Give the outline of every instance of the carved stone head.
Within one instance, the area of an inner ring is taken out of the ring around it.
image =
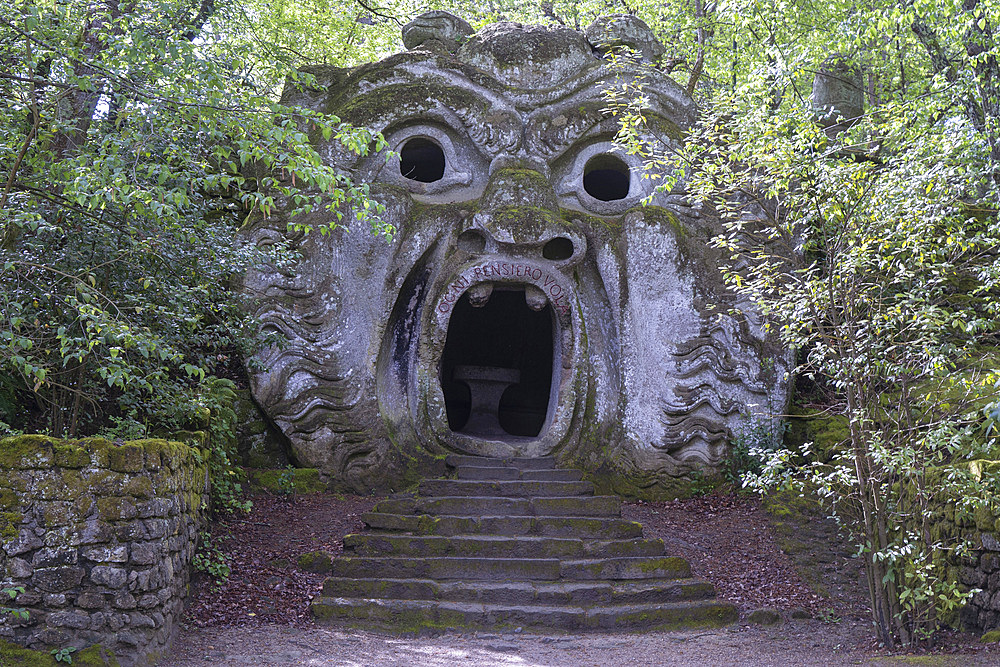
[[[302,259],[290,272],[262,271],[247,276],[246,285],[263,325],[286,341],[259,354],[265,371],[253,374],[255,397],[288,438],[299,463],[320,468],[343,487],[397,489],[409,474],[429,469],[448,452],[504,456],[555,455],[584,467],[617,490],[654,495],[671,492],[690,470],[716,467],[727,451],[727,438],[743,414],[783,409],[787,396],[788,355],[764,334],[755,317],[734,315],[735,297],[726,290],[708,242],[718,224],[687,201],[681,187],[655,195],[638,157],[622,153],[612,141],[617,130],[601,92],[621,78],[645,73],[652,128],[661,141],[677,143],[694,119],[695,105],[675,83],[650,66],[663,50],[645,24],[629,16],[600,19],[585,35],[570,29],[497,23],[474,34],[463,20],[433,11],[404,28],[408,51],[354,69],[315,68],[320,87],[306,92],[286,91],[286,101],[336,114],[344,120],[383,132],[393,153],[356,158],[341,151],[335,141],[316,140],[327,159],[370,187],[398,232],[391,242],[371,236],[366,224],[345,224],[331,235],[310,234],[296,239]],[[273,242],[288,235],[280,217],[254,230],[259,243]],[[632,46],[637,54],[615,70],[602,54],[617,44]],[[329,213],[315,212],[311,223],[329,222]]]

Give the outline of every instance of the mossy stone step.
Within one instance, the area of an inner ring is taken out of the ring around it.
[[[562,469],[522,470],[511,467],[475,467],[463,466],[456,469],[458,480],[493,480],[498,481],[503,480],[512,481],[516,480],[529,481],[582,481],[583,474],[581,470],[575,469]]]
[[[578,469],[555,469],[551,470],[526,470],[521,473],[521,479],[525,481],[564,481],[568,482],[573,481],[581,481],[583,478],[583,471]]]
[[[560,559],[513,558],[430,557],[424,558],[400,557],[360,557],[344,556],[334,560],[331,565],[331,575],[335,577],[356,578],[428,578],[436,580],[476,580],[495,581],[524,580],[555,580],[560,578]]]
[[[446,457],[445,464],[453,468],[464,467],[511,467],[523,470],[533,470],[552,469],[556,467],[556,461],[554,457],[523,458],[517,457],[507,458],[485,457],[453,454]]]
[[[504,498],[520,498],[584,496],[594,493],[594,486],[591,482],[579,481],[533,481],[511,480],[494,481],[464,480],[428,480],[420,483],[417,494],[422,497],[437,497],[470,496],[483,497],[492,496]]]
[[[426,629],[457,630],[520,627],[527,631],[641,629],[679,630],[721,626],[734,622],[739,614],[733,605],[716,601],[705,601],[585,607],[572,606],[512,605],[423,600],[397,600],[329,597],[322,596],[315,599],[311,606],[317,621],[378,628],[398,632],[415,632]]]
[[[690,565],[685,559],[677,557],[619,557],[561,561],[561,578],[575,580],[609,580],[660,579],[677,579],[690,577]]]
[[[621,500],[616,496],[582,496],[521,498],[460,496],[446,497],[429,497],[389,499],[379,502],[374,508],[376,512],[394,514],[419,514],[461,516],[564,516],[587,517],[620,517]]]
[[[344,547],[356,555],[388,555],[418,557],[433,557],[448,556],[502,558],[591,558],[655,556],[662,556],[665,550],[662,540],[584,540],[576,538],[537,536],[463,535],[458,536],[402,535],[394,533],[361,533],[344,536]]]
[[[414,534],[443,535],[475,534],[508,536],[519,535],[532,535],[562,537],[576,537],[582,539],[605,539],[609,540],[638,538],[642,537],[642,527],[639,523],[613,517],[516,516],[443,516],[390,514],[379,512],[368,512],[360,517],[370,529],[405,532]]]
[[[663,541],[642,539],[642,525],[621,519],[621,502],[618,496],[595,496],[593,484],[582,480],[582,471],[555,468],[555,459],[508,459],[451,455],[446,462],[457,470],[458,479],[425,480],[416,495],[404,494],[379,502],[373,511],[361,516],[371,531],[344,537],[346,555],[334,560],[322,594],[312,602],[313,615],[321,622],[381,628],[398,632],[454,628],[495,630],[504,626],[546,631],[674,629],[722,625],[737,620],[734,606],[715,600],[712,585],[691,578],[687,560],[665,556]]]
[[[623,605],[630,604],[658,604],[672,602],[704,600],[714,596],[714,590],[710,583],[693,579],[625,581],[621,582],[593,581],[521,581],[499,582],[455,581],[440,582],[429,579],[355,579],[330,577],[325,581],[322,593],[323,597],[402,599],[525,605],[572,605],[591,606],[601,604]]]
[[[361,533],[344,536],[344,547],[356,555],[388,555],[418,557],[434,557],[451,556],[485,558],[545,558],[584,557],[584,543],[579,539],[544,537],[475,536],[417,536],[380,533]]]
[[[481,467],[463,466],[456,469],[458,479],[463,480],[517,480],[521,479],[522,470],[511,467]]]

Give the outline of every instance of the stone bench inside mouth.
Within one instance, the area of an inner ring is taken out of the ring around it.
[[[456,381],[462,382],[469,388],[471,401],[470,416],[462,432],[478,435],[502,436],[507,435],[498,419],[501,396],[508,387],[520,381],[521,373],[516,369],[482,366],[460,365],[455,367],[453,376]]]

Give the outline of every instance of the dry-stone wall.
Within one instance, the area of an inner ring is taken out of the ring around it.
[[[114,651],[123,665],[148,663],[166,645],[183,606],[203,508],[208,500],[208,472],[197,449],[177,442],[146,440],[116,443],[100,439],[65,441],[39,436],[0,439],[0,584],[25,589],[11,605],[28,610],[27,620],[0,613],[0,636],[28,648],[83,647],[99,643]]]
[[[949,620],[959,623],[965,630],[981,632],[1000,629],[1000,517],[986,505],[974,511],[965,508],[961,502],[956,502],[953,485],[943,483],[944,478],[957,472],[953,467],[942,467],[929,470],[925,483],[927,489],[941,489],[933,496],[929,505],[928,526],[930,537],[934,542],[950,546],[964,544],[969,548],[964,552],[948,551],[945,562],[947,580],[960,583],[966,590],[980,589],[961,610],[958,617]],[[974,478],[996,484],[996,476],[1000,471],[1000,461],[977,460],[962,464]],[[905,503],[917,491],[912,485],[901,488]],[[922,524],[910,524],[910,529],[923,529]]]
[[[966,587],[980,590],[961,611],[961,625],[968,630],[985,631],[1000,629],[1000,517],[984,507],[973,514],[961,512],[951,500],[939,505],[933,513],[930,528],[932,539],[948,544],[955,543],[961,538],[967,540],[973,548],[967,556],[951,556],[949,578],[958,581]],[[974,475],[994,474],[1000,470],[1000,461],[976,461],[969,464]]]
[[[981,549],[977,550],[972,558],[967,559],[960,567],[960,580],[964,585],[980,589],[979,593],[975,594],[962,612],[962,623],[966,628],[984,631],[1000,629],[1000,530],[989,533],[982,533],[980,537]]]

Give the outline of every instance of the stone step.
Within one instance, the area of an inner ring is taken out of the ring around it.
[[[690,565],[685,559],[677,557],[619,557],[561,561],[560,573],[562,579],[577,580],[623,580],[646,579],[678,579],[690,577]]]
[[[399,600],[326,597],[315,598],[312,604],[313,615],[320,623],[351,625],[368,628],[373,626],[396,632],[412,632],[424,629],[494,629],[499,626],[519,627],[529,631],[568,630],[572,631],[638,629],[676,630],[720,626],[734,622],[738,616],[736,608],[731,604],[714,601],[705,601],[603,606],[596,607],[512,605],[422,600]]]
[[[583,471],[578,469],[555,469],[551,470],[526,470],[521,473],[521,479],[525,481],[563,481],[567,482],[574,481],[581,481],[583,478]]]
[[[584,543],[577,539],[546,537],[462,536],[417,536],[380,533],[361,533],[344,536],[344,549],[350,549],[354,555],[375,556],[440,557],[446,556],[484,558],[584,558]]]
[[[561,537],[576,537],[582,539],[629,539],[642,537],[642,526],[638,523],[617,518],[597,517],[532,516],[440,516],[389,514],[377,512],[369,512],[360,516],[369,528],[378,530],[406,532],[416,534],[450,535],[469,534],[510,536],[519,535],[531,535]]]
[[[464,466],[473,467],[512,467],[521,470],[532,470],[553,469],[556,465],[555,457],[523,458],[519,457],[507,458],[485,457],[453,454],[446,457],[445,461],[448,466],[455,468]]]
[[[444,497],[463,496],[514,498],[561,497],[593,495],[595,486],[590,482],[580,481],[532,481],[512,480],[508,481],[450,480],[427,480],[420,483],[418,489],[418,497]]]
[[[329,598],[370,598],[424,600],[443,600],[457,602],[476,602],[493,604],[534,605],[574,605],[591,606],[597,604],[625,605],[662,603],[710,599],[714,594],[714,588],[707,582],[693,579],[602,582],[575,581],[565,582],[523,581],[501,582],[454,581],[440,582],[429,579],[354,579],[330,577],[323,583],[322,596]]]
[[[548,481],[581,481],[583,474],[581,470],[573,469],[520,470],[512,467],[473,467],[463,466],[456,469],[458,480],[499,480]]]
[[[456,469],[458,479],[463,480],[516,480],[521,479],[521,469],[510,467],[484,467],[462,466]]]
[[[344,536],[344,548],[351,550],[354,555],[375,556],[439,557],[444,556],[489,558],[602,558],[661,556],[665,553],[662,540],[585,540],[570,538],[527,536],[468,535],[458,536],[403,535],[391,533],[361,533]]]
[[[332,561],[331,576],[345,578],[376,578],[393,579],[412,578],[442,580],[473,580],[498,581],[521,580],[555,580],[560,578],[560,559],[430,557],[426,558],[343,556]]]
[[[493,516],[564,516],[587,517],[620,517],[620,499],[616,496],[586,496],[519,498],[459,496],[453,497],[387,499],[380,502],[374,508],[376,512],[391,514],[422,514],[476,517],[488,515]]]

